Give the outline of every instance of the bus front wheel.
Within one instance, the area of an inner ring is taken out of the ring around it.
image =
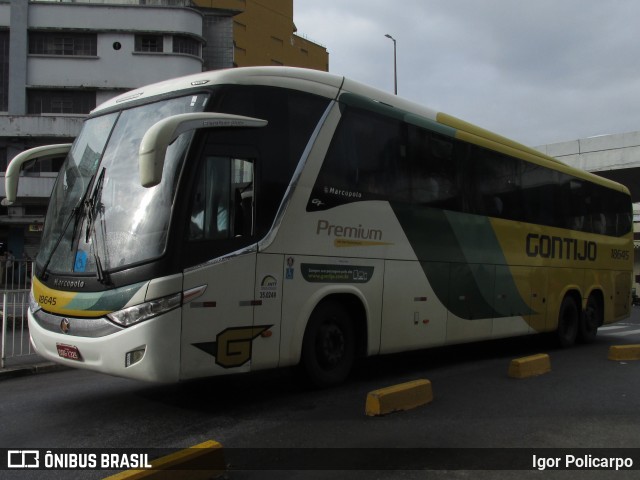
[[[302,348],[301,365],[308,380],[313,386],[321,388],[337,384],[345,380],[349,374],[353,366],[355,358],[355,339],[353,325],[346,309],[339,303],[332,301],[324,301],[318,305],[311,315],[304,336]]]
[[[559,313],[557,335],[558,341],[561,347],[565,348],[574,345],[578,334],[580,323],[580,311],[573,297],[567,295],[562,302]]]

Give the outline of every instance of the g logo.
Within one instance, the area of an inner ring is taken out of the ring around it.
[[[272,326],[267,326],[260,326],[233,328],[227,329],[217,335],[216,340],[216,363],[221,366],[227,368],[239,367],[243,365],[251,359],[252,351],[252,341]]]

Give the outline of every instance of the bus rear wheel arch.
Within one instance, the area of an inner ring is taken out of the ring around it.
[[[300,366],[307,382],[315,387],[322,388],[338,384],[346,380],[354,365],[357,357],[363,354],[363,319],[364,310],[359,300],[355,297],[348,295],[335,295],[322,300],[314,309],[309,319],[303,338]]]
[[[569,292],[564,298],[561,304],[558,315],[558,324],[556,332],[556,338],[559,344],[563,349],[574,345],[578,336],[581,320],[581,311],[578,300]]]
[[[598,328],[603,324],[604,316],[604,311],[603,307],[604,303],[603,297],[601,291],[593,291],[589,296],[584,310],[580,319],[580,326],[578,334],[578,339],[583,343],[590,343],[594,341],[596,337]]]

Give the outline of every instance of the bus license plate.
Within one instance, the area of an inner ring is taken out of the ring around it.
[[[63,358],[78,361],[82,360],[80,353],[77,347],[69,345],[61,344],[56,344],[57,348],[58,355]]]

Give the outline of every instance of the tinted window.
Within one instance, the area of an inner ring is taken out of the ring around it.
[[[188,235],[190,240],[226,240],[244,236],[253,236],[253,164],[251,160],[211,155],[204,158],[199,168],[193,195]]]
[[[450,138],[378,113],[342,105],[343,113],[315,185],[307,207],[309,211],[329,208],[349,202],[367,200],[387,200],[455,210],[462,209],[461,184],[459,165],[467,150],[466,145],[456,142]]]
[[[225,129],[219,128],[201,132],[200,142],[194,147],[188,164],[185,168],[184,188],[188,199],[182,210],[181,220],[184,232],[180,240],[190,242],[183,252],[185,265],[192,265],[228,253],[255,242],[269,231],[297,166],[313,132],[329,103],[328,99],[305,93],[280,88],[264,87],[225,86],[216,88],[208,110],[268,120],[267,126],[258,128]]]
[[[458,170],[461,161],[460,157],[464,154],[464,146],[456,144],[452,139],[424,129],[409,125],[409,170],[408,175],[411,187],[410,201],[415,204],[453,210],[462,209],[460,176]]]
[[[211,110],[268,120],[268,126],[253,131],[251,143],[260,154],[260,163],[257,167],[261,192],[261,197],[258,206],[258,234],[264,234],[270,228],[303,152],[313,132],[329,103],[328,99],[305,93],[280,88],[230,86],[221,88],[216,92]],[[222,142],[227,141],[219,137],[215,141],[211,136],[209,141]]]
[[[470,191],[473,197],[470,207],[470,212],[488,216],[517,220],[522,219],[522,205],[520,181],[520,161],[482,148],[472,148],[472,154],[467,171],[470,173],[471,179]]]
[[[328,206],[339,204],[348,199],[386,199],[392,195],[409,200],[410,188],[407,172],[407,153],[406,142],[402,123],[394,119],[353,108],[344,111],[338,128],[332,141],[319,178],[316,184],[316,199]]]
[[[364,108],[342,105],[343,114],[307,205],[307,211],[323,210],[347,203],[379,199],[530,223],[620,237],[631,230],[631,201],[629,195],[570,175],[434,132]]]

